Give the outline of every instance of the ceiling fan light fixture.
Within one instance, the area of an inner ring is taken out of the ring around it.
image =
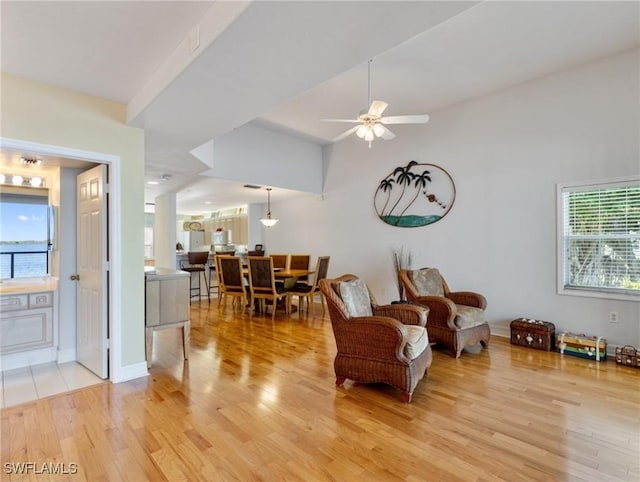
[[[374,140],[375,139],[374,130],[369,126],[367,129],[367,131],[364,137],[364,140],[370,142]]]
[[[425,114],[411,115],[399,115],[387,117],[383,117],[383,113],[388,106],[386,102],[379,100],[372,100],[371,93],[371,64],[374,59],[369,59],[367,64],[368,92],[367,90],[368,109],[362,109],[356,119],[322,119],[323,121],[352,123],[359,124],[350,128],[336,137],[332,139],[332,143],[338,142],[354,133],[361,139],[368,143],[371,149],[373,139],[380,138],[384,140],[390,140],[396,137],[394,133],[390,131],[386,124],[412,124],[425,123],[429,120],[429,116]]]
[[[270,193],[272,189],[273,188],[266,188],[268,195],[268,207],[267,214],[265,218],[260,219],[260,222],[266,227],[271,227],[275,225],[279,220],[277,218],[273,218],[271,213],[270,204]]]
[[[377,123],[376,122],[373,126],[373,133],[374,133],[376,137],[381,137],[384,132],[384,128],[381,124]]]

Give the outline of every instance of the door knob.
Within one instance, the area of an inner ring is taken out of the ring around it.
[[[78,274],[74,274],[76,275],[71,275],[70,278],[72,280],[78,280],[80,279],[80,275]]]

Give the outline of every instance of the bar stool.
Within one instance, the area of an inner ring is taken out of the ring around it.
[[[201,294],[201,287],[200,274],[201,272],[205,283],[208,299],[210,304],[210,293],[208,283],[207,285],[206,267],[208,263],[209,253],[207,250],[202,252],[188,252],[187,255],[188,265],[183,265],[181,262],[181,270],[188,272],[191,274],[196,273],[198,281],[198,287],[192,287],[192,279],[190,275],[190,298],[198,297],[200,300]],[[193,294],[195,290],[197,294]]]

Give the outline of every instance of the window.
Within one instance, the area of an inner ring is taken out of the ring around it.
[[[9,187],[3,186],[0,195],[0,278],[19,278],[43,276],[48,274],[49,270],[50,228],[50,208],[48,204],[48,191],[44,189],[39,189],[20,187]]]
[[[154,258],[154,219],[155,215],[152,213],[145,212],[144,217],[145,221],[144,230],[144,255],[146,259]]]
[[[559,250],[559,293],[623,299],[640,299],[640,178],[629,178],[597,183],[567,184],[558,186]]]
[[[148,259],[153,258],[153,236],[154,232],[153,227],[144,226],[144,256]]]

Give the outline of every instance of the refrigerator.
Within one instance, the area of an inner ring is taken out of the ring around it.
[[[179,241],[181,242],[185,252],[192,251],[208,251],[210,247],[210,243],[205,243],[205,231],[184,231],[179,234]]]
[[[235,251],[235,245],[229,241],[231,241],[231,235],[230,231],[226,230],[216,231],[212,233],[212,242],[213,248],[211,249],[215,252],[224,252]]]

